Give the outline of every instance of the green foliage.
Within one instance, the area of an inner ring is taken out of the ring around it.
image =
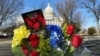
[[[12,48],[12,51],[15,56],[25,56],[22,51],[20,46],[16,46]]]
[[[73,55],[75,48],[71,45],[69,45],[67,50],[66,50],[64,55],[67,56],[73,56]]]
[[[88,27],[88,34],[90,35],[94,35],[92,34],[96,33],[96,31],[94,27],[90,27],[89,29]]]
[[[51,50],[50,43],[49,42],[49,38],[43,35],[44,34],[39,34],[40,40],[40,42],[38,50],[40,52],[40,56],[49,56],[49,54]]]
[[[62,26],[62,31],[65,38],[66,40],[67,37],[67,33],[66,35],[67,29],[67,24],[65,22]]]
[[[62,50],[58,50],[55,48],[53,48],[51,54],[50,52],[51,55],[49,56],[64,56],[64,52]]]

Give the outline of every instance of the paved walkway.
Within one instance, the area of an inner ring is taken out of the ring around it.
[[[87,48],[91,51],[91,55],[89,56],[100,56],[100,40],[96,40],[92,41],[88,41],[87,44],[94,44],[90,46]]]
[[[0,56],[14,56],[11,51],[11,39],[7,38],[3,38],[5,39],[0,39]]]

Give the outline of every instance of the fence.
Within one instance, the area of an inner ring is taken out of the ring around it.
[[[99,36],[94,36],[84,35],[83,36],[82,35],[83,41],[87,41],[96,40],[100,40],[100,36],[98,35]]]

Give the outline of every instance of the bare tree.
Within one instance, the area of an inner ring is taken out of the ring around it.
[[[56,8],[58,13],[64,20],[67,24],[74,24],[76,28],[76,33],[81,30],[82,25],[83,27],[84,20],[82,19],[86,18],[82,16],[84,15],[80,14],[83,12],[80,12],[76,9],[78,8],[77,5],[77,1],[79,0],[64,0],[62,1],[56,5]]]
[[[85,15],[84,17],[80,11],[78,12],[76,12],[73,17],[73,21],[78,24],[78,25],[80,28],[84,25],[85,17]]]
[[[73,21],[76,28],[76,30],[77,32],[81,30],[81,28],[84,24],[85,18],[81,13],[80,11],[79,11],[75,13],[73,17]]]
[[[23,0],[0,0],[0,26],[2,23],[3,22],[7,19],[11,19],[10,18],[15,16],[18,15],[18,14],[21,10],[23,7]]]
[[[99,33],[99,25],[100,13],[100,3],[96,1],[99,1],[97,0],[85,0],[87,1],[82,1],[82,3],[81,3],[83,8],[89,9],[87,10],[92,13],[94,16],[96,20],[97,28],[97,33]]]
[[[72,22],[73,18],[73,15],[75,11],[77,6],[76,5],[76,1],[74,0],[64,0],[62,1],[56,5],[56,9],[57,9],[59,15],[63,18],[65,22],[69,23]]]

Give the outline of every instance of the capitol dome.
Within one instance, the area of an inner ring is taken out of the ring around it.
[[[50,5],[50,4],[49,2],[47,6],[44,10],[43,13],[45,18],[47,19],[47,17],[50,17],[52,20],[51,16],[52,18],[54,16],[53,9]]]

